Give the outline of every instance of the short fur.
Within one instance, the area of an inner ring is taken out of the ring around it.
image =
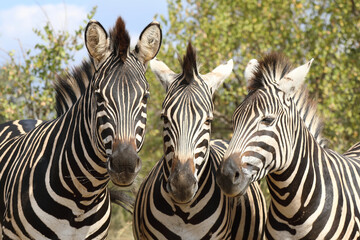
[[[55,80],[56,102],[56,109],[58,117],[65,113],[84,93],[95,71],[93,64],[88,60],[82,62],[81,66],[75,68],[70,72],[65,73],[65,75],[59,77]],[[129,34],[125,28],[125,23],[121,17],[118,17],[114,28],[110,30],[110,35],[111,41],[113,45],[112,48],[114,53],[121,56],[122,61],[126,61],[127,51],[130,45],[130,38]]]
[[[311,98],[310,99],[310,94],[305,84],[294,94],[294,101],[296,98],[295,104],[300,116],[303,120],[309,131],[315,139],[322,147],[326,147],[327,139],[322,136],[323,121],[317,112],[317,102]]]

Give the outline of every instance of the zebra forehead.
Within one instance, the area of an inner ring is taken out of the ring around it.
[[[122,62],[118,57],[117,61],[112,63],[111,67],[102,69],[98,78],[100,83],[104,87],[110,83],[114,84],[117,83],[121,83],[125,85],[125,86],[129,85],[137,89],[142,87],[145,91],[149,89],[149,85],[144,74],[145,70],[144,66],[142,64],[135,60],[135,57],[133,55],[129,54],[125,62]],[[137,84],[132,84],[135,83]]]
[[[250,119],[258,117],[259,113],[266,114],[266,111],[280,111],[286,105],[284,100],[285,98],[285,93],[280,90],[274,85],[267,85],[255,90],[250,91],[241,104],[235,109],[233,116],[233,122],[236,124],[242,121],[245,121],[249,124],[253,123]],[[322,136],[323,120],[317,112],[317,103],[310,96],[309,91],[304,84],[291,98],[298,115],[303,121],[306,127],[315,139],[322,147],[326,147],[327,142],[326,138]]]
[[[262,88],[249,92],[248,94],[238,107],[236,109],[234,112],[233,117],[233,121],[238,120],[245,117],[245,114],[247,119],[250,115],[253,117],[257,116],[256,115],[252,115],[252,113],[259,112],[263,112],[263,114],[265,110],[273,107],[275,102],[279,102],[275,99],[278,97],[278,94],[272,94],[271,92],[275,91],[276,93],[277,89],[273,87],[262,87]]]
[[[195,99],[198,98],[203,99],[200,101],[211,101],[212,97],[212,95],[208,86],[199,74],[194,74],[194,71],[192,76],[185,76],[184,73],[181,74],[177,76],[175,80],[173,81],[168,90],[165,99],[176,99],[178,95],[187,96],[191,96],[193,95]]]
[[[169,109],[173,109],[178,108],[182,109],[192,108],[195,112],[206,111],[212,111],[213,105],[211,98],[210,92],[205,92],[198,89],[200,88],[193,84],[189,85],[181,85],[171,91],[168,92],[163,103],[163,110]]]

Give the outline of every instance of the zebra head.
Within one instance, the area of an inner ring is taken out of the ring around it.
[[[255,61],[246,68],[245,73],[247,81],[247,86],[249,93],[245,99],[235,111],[233,117],[234,129],[234,133],[222,162],[218,170],[216,179],[218,184],[225,193],[230,196],[241,195],[245,193],[249,184],[262,178],[269,173],[282,170],[296,152],[293,146],[294,140],[298,133],[294,132],[295,121],[297,112],[293,99],[294,94],[301,88],[312,62],[312,60],[305,64],[292,70],[290,63],[280,54],[272,53],[267,55],[259,62]]]
[[[142,31],[137,44],[134,50],[130,52],[130,38],[122,19],[118,18],[115,26],[110,32],[110,37],[98,21],[91,21],[87,26],[85,32],[85,43],[95,68],[95,73],[90,83],[93,99],[96,104],[93,116],[94,125],[93,134],[98,146],[99,150],[107,160],[107,168],[110,178],[116,185],[123,186],[131,185],[141,167],[141,161],[137,153],[141,149],[144,139],[145,127],[147,115],[146,110],[147,100],[149,97],[149,86],[145,77],[145,73],[148,61],[155,57],[160,49],[162,34],[160,26],[157,22],[152,22]]]
[[[209,154],[209,146],[211,127],[211,122],[213,118],[213,106],[212,97],[218,86],[230,75],[233,65],[232,59],[225,65],[221,65],[208,74],[204,75],[199,74],[196,63],[196,54],[190,42],[186,54],[183,60],[182,65],[182,74],[176,74],[167,67],[163,62],[156,60],[151,61],[150,65],[152,70],[165,88],[167,93],[163,104],[163,108],[161,116],[163,120],[163,133],[165,160],[164,165],[166,169],[164,175],[167,182],[167,190],[170,194],[172,199],[178,203],[187,203],[193,198],[198,188],[198,182]]]

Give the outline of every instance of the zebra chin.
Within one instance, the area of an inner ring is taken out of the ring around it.
[[[108,168],[108,173],[111,181],[116,185],[120,187],[128,187],[132,185],[139,171],[131,172],[124,171],[119,173],[112,170]]]
[[[118,186],[123,187],[128,187],[133,183],[141,168],[142,164],[141,160],[136,151],[134,145],[118,141],[113,144],[113,153],[108,157],[107,166],[107,170],[110,178],[113,183]]]
[[[216,181],[219,187],[220,187],[224,194],[231,197],[240,196],[245,194],[251,182],[251,176],[244,173],[243,169],[240,169],[231,157],[221,162],[219,167],[216,173]]]

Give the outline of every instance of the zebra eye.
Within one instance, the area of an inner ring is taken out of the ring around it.
[[[208,118],[205,122],[205,125],[210,125],[212,121],[213,120]]]
[[[161,118],[164,122],[164,124],[165,124],[169,122],[168,118],[164,115],[162,113]]]
[[[98,103],[106,102],[105,101],[105,100],[101,93],[99,91],[95,91],[95,96]]]
[[[261,123],[267,126],[270,126],[273,122],[275,119],[274,117],[271,117],[267,116],[269,117],[264,117],[261,121]]]
[[[147,104],[147,102],[150,98],[150,94],[148,93],[147,93],[143,96],[142,101],[142,103],[145,104]]]

